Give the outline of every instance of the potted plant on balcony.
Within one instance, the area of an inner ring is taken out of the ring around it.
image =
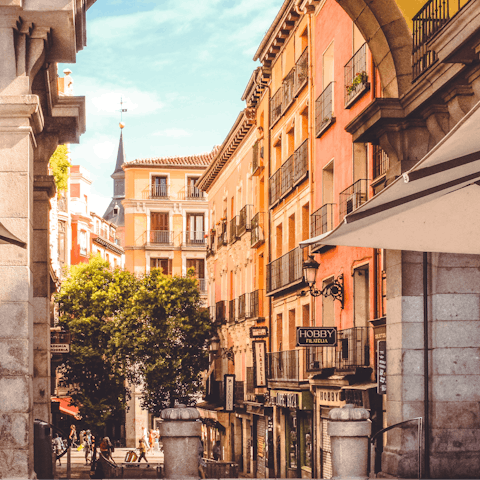
[[[349,95],[351,95],[356,90],[359,85],[364,84],[367,82],[368,77],[366,71],[361,71],[363,72],[358,72],[353,79],[352,83],[351,84],[346,86],[348,96]]]

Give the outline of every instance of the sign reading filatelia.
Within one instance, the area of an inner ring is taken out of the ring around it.
[[[253,341],[254,360],[255,372],[255,387],[267,387],[266,376],[266,341]]]
[[[315,346],[322,347],[329,347],[337,345],[337,327],[297,327],[297,339],[296,346],[307,346],[311,347]]]
[[[227,374],[224,377],[224,381],[225,403],[225,411],[232,412],[234,411],[235,401],[234,402],[235,384],[235,375]]]
[[[382,395],[387,393],[386,374],[387,369],[386,350],[386,340],[379,340],[377,343],[377,393]]]

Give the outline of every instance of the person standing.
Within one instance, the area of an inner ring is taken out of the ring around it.
[[[74,447],[78,446],[77,445],[76,443],[77,441],[77,436],[76,427],[73,423],[70,428],[69,438],[69,442],[68,443]]]
[[[91,433],[88,429],[85,433],[84,441],[85,461],[85,465],[89,465],[89,456],[91,448]]]
[[[221,448],[220,441],[216,441],[212,451],[214,460],[218,461],[219,460],[221,459]]]
[[[57,433],[53,441],[54,451],[58,460],[58,461],[59,466],[61,466],[61,458],[57,457],[62,453],[63,447],[63,442],[61,438]]]
[[[146,454],[147,450],[145,442],[146,441],[142,438],[140,438],[139,443],[139,447],[140,454],[138,458],[138,462],[140,462],[142,458],[145,459],[145,462],[148,463],[148,461],[146,458]]]

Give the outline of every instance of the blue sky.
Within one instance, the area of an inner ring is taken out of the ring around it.
[[[77,63],[72,65],[59,64],[59,75],[67,67],[71,69],[74,82],[74,95],[86,95],[87,131],[81,137],[80,144],[71,146],[73,164],[81,164],[90,171],[93,182],[90,198],[92,211],[103,214],[112,194],[112,181],[109,175],[114,171],[119,138],[120,100],[122,96],[128,111],[122,118],[125,124],[124,139],[127,160],[156,156],[185,155],[209,152],[213,146],[222,143],[240,110],[246,107],[241,97],[252,72],[258,65],[251,59],[284,0],[134,0],[98,0],[87,13],[87,47],[77,55]]]

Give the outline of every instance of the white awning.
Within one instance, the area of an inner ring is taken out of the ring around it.
[[[480,103],[478,103],[431,151],[410,170],[359,208],[345,217],[344,222],[331,231],[299,243],[303,247],[310,245],[340,245],[405,250],[475,254],[480,254]]]
[[[0,244],[13,244],[19,246],[23,248],[26,248],[26,243],[22,241],[15,236],[4,227],[2,223],[0,223]]]

